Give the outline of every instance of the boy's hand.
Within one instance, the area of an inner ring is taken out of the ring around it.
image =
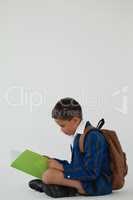
[[[51,168],[56,169],[62,171],[64,171],[63,165],[61,164],[57,161],[53,159],[49,159],[48,162],[48,167]]]

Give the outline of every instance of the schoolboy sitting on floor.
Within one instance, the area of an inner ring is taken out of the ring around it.
[[[98,135],[96,130],[90,132],[87,136],[84,143],[84,155],[80,151],[79,144],[79,140],[80,136],[83,132],[85,127],[91,123],[87,122],[84,122],[82,118],[83,118],[82,113],[82,109],[79,103],[75,100],[71,98],[64,98],[57,102],[55,106],[52,111],[52,116],[57,124],[61,127],[61,131],[65,134],[72,138],[71,148],[72,154],[72,158],[70,163],[65,160],[55,159],[49,158],[49,167],[47,171],[42,175],[42,179],[43,183],[47,184],[67,186],[69,187],[76,188],[77,192],[82,195],[88,195],[92,196],[103,195],[112,193],[111,170],[110,170],[108,145],[103,135],[98,133]]]

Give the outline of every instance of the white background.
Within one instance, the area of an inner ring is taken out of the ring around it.
[[[104,198],[110,199],[127,198],[131,199],[133,177],[132,144],[132,131],[133,133],[131,112],[132,104],[132,68],[133,62],[132,57],[133,37],[133,2],[130,0],[102,0],[100,1],[92,0],[9,0],[0,0],[0,137],[0,195],[2,199],[43,199],[48,197],[43,194],[36,193],[29,190],[27,186],[28,181],[34,178],[10,168],[10,164],[12,160],[12,151],[22,151],[28,148],[34,151],[54,157],[65,159],[70,159],[69,138],[62,134],[51,117],[51,111],[56,102],[63,97],[72,97],[79,101],[82,105],[84,113],[84,120],[90,120],[95,126],[102,116],[106,121],[105,128],[116,129],[124,150],[127,154],[129,166],[129,174],[126,180],[126,185],[124,189],[119,192]]]

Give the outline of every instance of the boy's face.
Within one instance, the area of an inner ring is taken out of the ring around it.
[[[56,119],[55,120],[57,124],[61,127],[61,131],[67,135],[74,135],[75,132],[77,128],[80,123],[81,119],[77,117],[74,117],[70,120]]]

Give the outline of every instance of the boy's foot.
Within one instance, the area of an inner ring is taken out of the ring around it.
[[[44,182],[38,179],[36,179],[29,182],[29,187],[39,192],[43,192],[47,194],[49,196],[55,198],[64,197],[68,197],[77,196],[78,194],[78,193],[77,189],[71,187],[63,186],[55,185],[51,184],[47,184],[43,183]]]
[[[77,189],[70,187],[65,186],[53,185],[44,184],[43,187],[44,192],[49,196],[54,198],[69,197],[77,196],[78,194],[78,193]]]
[[[45,184],[41,181],[43,180],[37,179],[33,180],[32,179],[29,183],[29,186],[30,188],[35,190],[39,192],[44,192],[43,189],[43,184]]]

